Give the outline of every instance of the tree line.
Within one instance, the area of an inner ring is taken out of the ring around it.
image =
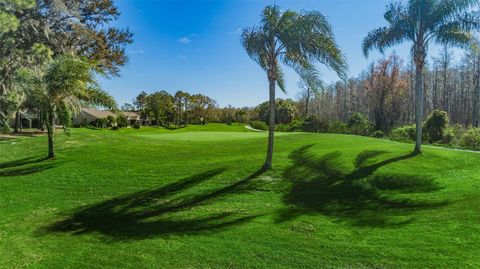
[[[373,63],[357,77],[327,85],[313,94],[310,89],[304,88],[300,93],[298,99],[301,113],[303,117],[315,115],[330,121],[340,120],[345,122],[352,113],[358,112],[366,115],[373,124],[376,130],[380,130],[387,134],[397,127],[412,123],[415,119],[415,100],[414,69],[410,61],[406,62],[397,55],[393,55],[380,59]],[[451,48],[445,46],[437,57],[433,57],[424,69],[423,98],[422,102],[425,108],[422,117],[423,121],[433,110],[441,110],[447,112],[450,123],[465,126],[479,127],[480,105],[480,52],[476,46],[469,47],[461,58],[455,61]]]

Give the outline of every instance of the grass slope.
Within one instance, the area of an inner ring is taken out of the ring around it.
[[[420,156],[410,156],[411,145],[369,138],[343,135],[292,133],[278,135],[274,156],[275,171],[261,174],[255,173],[265,158],[266,133],[251,132],[243,126],[210,125],[171,130],[153,128],[110,130],[73,129],[70,137],[57,134],[58,157],[51,161],[42,160],[46,150],[46,137],[24,137],[0,142],[0,268],[104,268],[108,267],[135,268],[169,267],[174,268],[260,268],[378,267],[399,268],[480,268],[480,230],[480,155],[476,154],[429,148]]]

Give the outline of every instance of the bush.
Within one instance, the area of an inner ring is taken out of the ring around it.
[[[307,132],[328,132],[329,127],[329,123],[325,120],[318,117],[311,116],[311,117],[306,118],[301,125],[301,130]]]
[[[138,122],[134,124],[133,127],[136,129],[140,129],[140,125]]]
[[[446,128],[443,132],[443,136],[441,142],[443,144],[453,145],[458,143],[458,138],[454,129],[452,128]],[[459,137],[461,137],[460,135]]]
[[[101,119],[97,119],[92,122],[92,126],[93,125],[98,128],[106,128],[108,123],[108,120],[105,118],[99,118]]]
[[[428,141],[430,143],[438,142],[443,140],[444,132],[447,127],[448,123],[448,117],[446,112],[438,110],[434,110],[429,116],[426,121],[424,125],[424,131]]]
[[[372,136],[376,138],[383,138],[385,137],[385,133],[384,135],[383,131],[379,130],[377,130],[373,132]]]
[[[328,124],[327,132],[332,133],[345,134],[349,133],[349,129],[347,125],[343,122],[339,121],[333,121]]]
[[[288,124],[278,124],[275,126],[275,130],[279,132],[287,132],[291,131],[291,126]]]
[[[111,130],[118,130],[121,128],[117,125],[113,126],[112,125]]]
[[[408,126],[404,126],[394,129],[391,133],[390,138],[395,141],[404,142],[410,142],[415,141],[416,135],[416,129],[415,125],[406,125]]]
[[[480,128],[471,128],[464,134],[461,140],[461,146],[473,150],[480,150]]]
[[[12,128],[7,124],[4,124],[0,125],[0,134],[7,134],[11,132],[12,130]]]
[[[125,115],[121,114],[117,117],[116,122],[117,120],[117,126],[121,128],[127,127],[128,123],[127,117]]]
[[[250,124],[251,127],[255,129],[262,130],[268,130],[268,126],[265,122],[261,121],[251,121]]]
[[[350,115],[350,116],[347,123],[348,127],[349,130],[351,134],[367,136],[372,132],[373,126],[369,121],[368,118],[364,115],[360,113],[354,113]]]
[[[107,125],[108,127],[112,127],[116,125],[116,118],[112,116],[108,116],[107,119]]]

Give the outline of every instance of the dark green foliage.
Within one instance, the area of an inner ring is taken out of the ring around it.
[[[140,124],[137,122],[132,126],[136,129],[140,129]]]
[[[100,118],[95,120],[92,122],[92,126],[93,125],[98,128],[106,128],[108,125],[108,119],[104,118]]]
[[[107,119],[107,126],[110,127],[116,126],[116,118],[112,116],[108,116]]]
[[[121,114],[116,118],[117,126],[121,128],[127,127],[128,123],[128,121],[125,115]]]
[[[343,134],[347,134],[350,132],[349,129],[348,125],[341,121],[333,121],[328,124],[328,131],[326,132],[333,133]]]
[[[385,137],[385,136],[384,132],[380,130],[377,130],[373,132],[372,135],[373,137],[377,138],[381,138]]]
[[[434,110],[429,116],[426,121],[424,125],[425,130],[423,131],[427,134],[428,142],[432,143],[436,142],[441,141],[443,140],[444,132],[447,127],[448,123],[448,116],[446,112],[438,110]]]
[[[348,128],[351,134],[367,136],[369,136],[372,131],[373,127],[373,126],[370,122],[366,116],[360,113],[354,113],[350,115],[350,116],[347,123]]]
[[[310,132],[329,132],[329,122],[319,117],[311,116],[304,120],[302,127],[301,127],[303,131]]]
[[[268,130],[268,126],[265,122],[261,121],[251,121],[250,124],[251,127],[255,129],[262,130]]]
[[[415,140],[416,129],[415,125],[407,125],[394,129],[391,133],[390,138],[395,141],[404,142],[411,142]]]
[[[294,119],[297,114],[296,109],[296,105],[294,101],[290,99],[276,99],[276,103],[275,124],[288,124]],[[263,121],[267,123],[269,118],[269,102],[264,102],[256,108],[259,118]]]

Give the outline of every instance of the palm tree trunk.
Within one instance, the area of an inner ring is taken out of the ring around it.
[[[269,126],[268,143],[267,154],[264,166],[264,169],[269,169],[272,167],[273,151],[274,142],[275,120],[275,80],[271,78],[269,78],[269,112],[270,110],[269,117]]]
[[[309,106],[310,96],[311,94],[310,89],[307,89],[306,103],[305,106],[305,118],[308,118],[309,114],[308,111],[309,113]]]
[[[423,64],[417,62],[416,66],[415,89],[415,94],[416,98],[415,102],[416,124],[416,140],[414,153],[421,153],[422,138],[423,110],[423,98],[424,100],[423,93]]]
[[[54,140],[53,135],[54,137],[54,132],[55,124],[54,115],[53,111],[49,111],[47,119],[47,123],[48,143],[48,158],[53,158],[55,157],[54,148]]]

